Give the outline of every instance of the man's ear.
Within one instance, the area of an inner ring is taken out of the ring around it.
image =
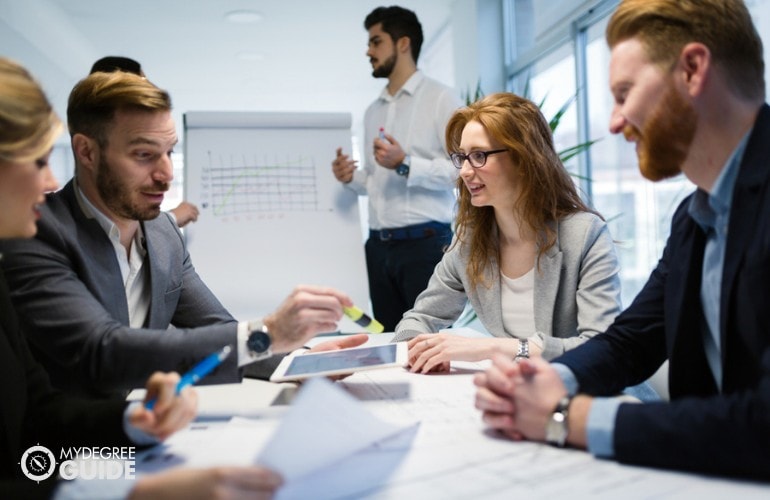
[[[93,139],[83,134],[77,133],[73,135],[71,142],[74,154],[78,164],[92,171],[98,164],[98,159],[99,149],[96,141]]]
[[[701,93],[710,73],[712,57],[710,49],[702,43],[692,42],[684,46],[681,51],[679,59],[677,63],[677,69],[683,77],[683,82],[686,86],[690,95],[694,97]]]
[[[399,53],[409,53],[411,56],[411,39],[407,36],[401,36],[396,43],[396,47]]]

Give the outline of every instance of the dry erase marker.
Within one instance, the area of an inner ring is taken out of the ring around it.
[[[379,138],[382,140],[386,140],[384,128],[382,127],[380,127],[379,130]]]
[[[346,315],[357,324],[372,333],[382,333],[384,330],[384,326],[376,320],[367,315],[359,308],[355,306],[343,307],[343,310]]]
[[[188,372],[182,376],[176,387],[176,391],[177,396],[185,387],[196,383],[208,374],[223,362],[229,355],[232,349],[229,344],[221,350],[211,354],[205,358],[196,365]],[[144,404],[148,410],[152,410],[156,402],[155,397]]]

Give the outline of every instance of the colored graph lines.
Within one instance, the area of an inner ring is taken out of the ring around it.
[[[231,160],[227,166],[221,162],[219,166],[210,166],[202,170],[202,180],[204,208],[210,208],[214,216],[222,217],[226,216],[270,212],[318,211],[319,207],[316,172],[312,158],[300,158],[283,161],[247,161],[243,159],[237,164]]]

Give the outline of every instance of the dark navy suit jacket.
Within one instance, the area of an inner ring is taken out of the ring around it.
[[[687,212],[691,196],[681,204],[674,215],[671,233],[662,257],[642,291],[606,332],[554,361],[567,365],[576,375],[582,392],[595,395],[609,395],[647,379],[668,358],[671,403],[622,404],[617,415],[614,437],[616,459],[623,462],[720,474],[770,479],[770,108],[765,104],[760,111],[743,156],[733,194],[723,272],[720,310],[723,389],[719,392],[707,362],[703,342],[705,323],[700,298],[702,264],[706,239],[703,231]]]

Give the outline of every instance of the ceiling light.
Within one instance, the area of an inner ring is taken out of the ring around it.
[[[251,10],[235,10],[225,14],[225,18],[228,22],[242,24],[259,22],[263,19],[263,15],[261,13]]]

